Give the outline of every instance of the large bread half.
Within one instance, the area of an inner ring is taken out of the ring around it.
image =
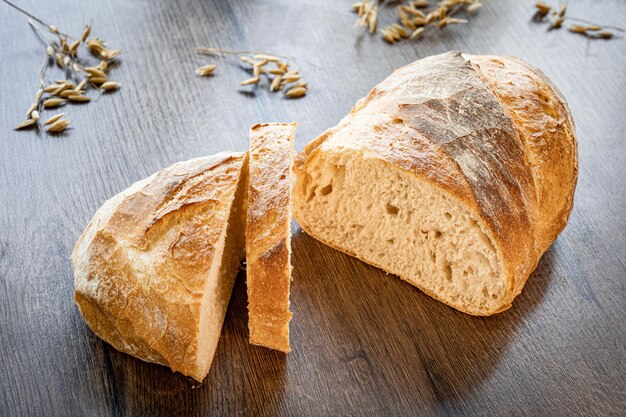
[[[291,275],[290,255],[291,251],[290,237],[291,213],[291,182],[296,124],[267,123],[254,125],[250,130],[250,150],[248,204],[246,234],[246,260],[250,343],[271,348],[286,352],[290,352],[289,335],[289,325],[292,315],[289,309],[289,294]]]
[[[133,185],[104,203],[77,242],[72,255],[75,277],[75,301],[85,320],[94,333],[117,349],[146,361],[162,364],[200,381],[207,375],[216,349],[235,278],[244,254],[244,236],[247,153],[221,153],[175,164]]]
[[[476,315],[488,315],[508,309],[543,254],[565,225],[572,208],[577,175],[577,149],[572,119],[562,96],[543,74],[517,59],[492,56],[465,56],[457,51],[420,60],[397,70],[362,99],[342,121],[310,143],[296,159],[297,182],[294,191],[294,216],[306,232],[327,244],[401,277],[430,295],[462,311]]]

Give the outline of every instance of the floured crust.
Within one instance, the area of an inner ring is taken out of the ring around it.
[[[86,322],[97,335],[117,349],[147,361],[162,364],[201,381],[209,370],[198,369],[200,319],[203,296],[207,288],[209,276],[218,270],[231,209],[245,161],[245,153],[222,153],[178,163],[132,185],[103,204],[77,242],[72,254],[75,277],[75,301]],[[231,289],[217,288],[223,300],[227,304]]]
[[[577,175],[576,144],[571,117],[562,97],[541,73],[515,59],[498,57],[463,56],[458,52],[450,52],[417,61],[397,70],[356,104],[352,111],[336,127],[329,129],[308,145],[296,160],[295,170],[299,177],[323,155],[331,155],[338,160],[357,154],[364,158],[376,158],[403,170],[410,172],[462,200],[487,227],[485,231],[495,247],[508,283],[505,297],[499,307],[484,314],[491,314],[507,309],[535,268],[540,257],[563,228],[571,211]],[[293,214],[299,220],[298,211]]]
[[[271,348],[286,352],[290,352],[289,337],[289,322],[293,314],[289,309],[289,292],[291,276],[290,251],[291,197],[291,177],[296,123],[283,124],[277,123],[267,123],[254,125],[250,131],[250,151],[248,203],[246,234],[246,258],[250,343]]]

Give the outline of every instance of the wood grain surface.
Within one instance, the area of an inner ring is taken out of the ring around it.
[[[24,7],[69,33],[80,33],[84,24],[94,24],[94,34],[125,50],[121,64],[111,75],[123,85],[119,92],[86,105],[65,108],[74,128],[56,138],[37,131],[13,132],[34,97],[44,49],[22,16],[0,2],[0,391],[0,416],[206,416],[463,415],[481,416],[626,415],[626,38],[595,42],[562,30],[547,32],[547,26],[532,22],[533,1],[490,0],[467,25],[447,29],[417,42],[391,46],[354,28],[355,15],[349,12],[351,1],[327,0],[190,0],[168,1],[130,0],[16,0]],[[212,370],[203,384],[120,353],[93,336],[74,307],[70,250],[100,204],[132,183],[176,161],[226,150],[245,150],[249,125],[266,121],[298,122],[297,149],[339,120],[360,97],[397,67],[419,58],[453,49],[518,56],[546,72],[568,99],[578,130],[581,175],[569,225],[545,255],[511,310],[491,318],[473,318],[434,301],[406,283],[318,243],[293,225],[292,352],[287,355],[247,344],[246,292],[242,274],[236,285]],[[199,56],[193,51],[198,45],[261,50],[289,56],[310,83],[309,95],[299,100],[287,100],[262,88],[245,95],[235,88],[246,75],[235,62]],[[622,0],[572,0],[569,14],[605,24],[626,25],[626,3]],[[198,65],[217,62],[216,77],[200,78],[192,72]]]

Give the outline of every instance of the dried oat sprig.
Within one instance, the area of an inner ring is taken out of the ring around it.
[[[567,14],[568,2],[563,3],[558,9],[550,6],[543,1],[535,2],[535,21],[542,22],[546,21],[550,23],[548,31],[562,28],[566,20],[576,21],[586,23],[585,25],[581,24],[572,24],[567,27],[569,32],[585,36],[590,39],[611,39],[616,35],[608,29],[624,32],[624,29],[613,26],[604,26],[582,19],[571,17]]]
[[[219,48],[197,48],[198,53],[219,57],[232,56],[238,56],[239,61],[243,66],[252,76],[240,82],[238,86],[255,86],[260,85],[263,79],[267,80],[270,92],[276,92],[284,89],[286,98],[297,98],[306,95],[308,88],[307,83],[302,80],[302,76],[298,70],[290,69],[290,63],[286,58],[273,54],[255,51],[237,51]],[[216,67],[213,63],[199,68],[196,71],[199,75],[206,70],[211,75]]]
[[[55,26],[47,23],[7,0],[1,1],[29,17],[28,22],[46,46],[46,55],[39,74],[39,87],[34,100],[27,113],[27,120],[18,125],[15,129],[22,129],[39,125],[40,115],[42,111],[55,108],[62,105],[91,102],[91,97],[87,94],[90,88],[95,90],[112,91],[119,89],[120,84],[109,80],[107,72],[115,63],[122,51],[108,48],[105,41],[95,38],[90,38],[92,28],[88,25],[84,28],[80,37],[73,37],[62,32]],[[45,73],[49,63],[56,64],[65,74],[68,79],[62,79],[49,84],[45,82]],[[88,48],[91,53],[99,59],[97,66],[86,66],[87,61],[79,56],[81,47]],[[49,121],[53,125],[46,131],[56,133],[66,129],[70,122],[66,119]]]
[[[396,13],[398,17],[398,22],[389,25],[380,30],[383,39],[389,43],[395,43],[404,39],[418,39],[422,37],[428,27],[436,27],[442,30],[449,25],[468,23],[468,19],[461,19],[453,17],[456,13],[463,11],[470,14],[476,12],[483,4],[483,0],[440,0],[429,9],[427,9],[430,5],[427,1],[419,0],[413,0],[405,4],[403,2],[395,7]]]

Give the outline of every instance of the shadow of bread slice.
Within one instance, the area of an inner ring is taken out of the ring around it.
[[[291,275],[290,253],[291,254],[290,234],[291,216],[291,182],[296,124],[267,123],[254,125],[250,130],[248,207],[246,229],[246,262],[250,343],[286,352],[290,352],[289,335],[289,324],[292,314],[289,309],[289,294]]]
[[[245,198],[247,167],[247,153],[221,153],[216,155],[177,163],[135,183],[103,204],[77,242],[72,255],[75,278],[75,301],[83,317],[94,333],[117,349],[147,361],[169,366],[173,370],[202,381],[208,373],[216,348],[235,279],[244,255],[245,234]]]
[[[572,118],[563,97],[541,72],[516,59],[492,56],[466,56],[458,52],[450,52],[417,61],[397,70],[358,102],[346,117],[309,144],[296,158],[295,169],[297,180],[294,190],[294,216],[304,231],[331,246],[398,276],[452,307],[474,315],[489,315],[507,309],[521,290],[542,255],[565,226],[572,208],[577,176],[577,149]]]

